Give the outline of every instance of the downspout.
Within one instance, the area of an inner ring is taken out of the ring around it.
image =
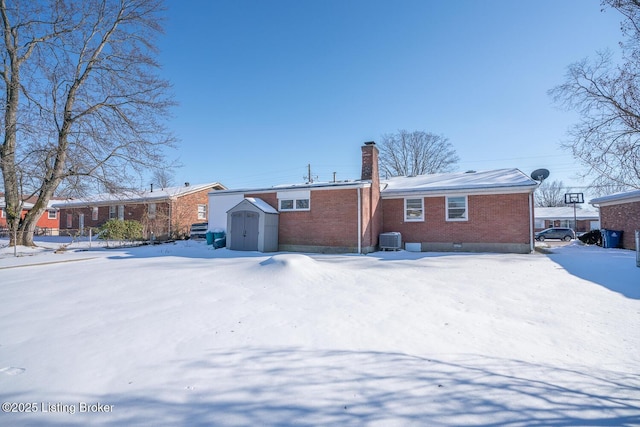
[[[533,192],[531,192],[529,198],[529,210],[530,216],[529,221],[530,235],[529,233],[530,245],[530,250],[532,254],[535,250],[535,245],[533,235],[534,237],[534,227],[533,220],[534,222],[533,205]]]
[[[358,254],[362,254],[362,227],[361,196],[361,189],[359,186],[357,189],[357,202],[358,222],[357,220],[358,226],[358,238],[357,242],[358,248],[357,247]]]

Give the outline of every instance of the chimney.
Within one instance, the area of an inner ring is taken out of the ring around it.
[[[364,142],[364,144],[362,147],[362,163],[361,180],[369,180],[377,182],[379,181],[378,163],[378,150],[374,141]]]

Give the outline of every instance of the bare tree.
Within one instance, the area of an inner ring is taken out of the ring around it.
[[[380,163],[381,171],[388,176],[411,176],[434,173],[449,172],[460,159],[446,137],[423,131],[417,131],[409,132],[405,130],[399,130],[396,134],[383,134],[380,146]]]
[[[545,181],[536,189],[535,196],[536,207],[554,207],[565,206],[564,199],[564,195],[571,190],[565,187],[562,181]]]
[[[0,0],[0,12],[3,37],[0,47],[0,84],[4,85],[0,95],[4,110],[4,122],[0,160],[5,191],[8,225],[12,231],[19,231],[17,244],[32,245],[35,226],[55,192],[67,194],[84,193],[91,189],[117,191],[134,181],[132,175],[163,164],[163,148],[173,145],[174,139],[162,124],[173,104],[169,94],[170,84],[157,76],[155,37],[163,31],[160,22],[161,0],[46,0],[31,2]],[[30,196],[36,197],[36,202],[24,219],[20,219],[21,200]]]
[[[161,188],[167,188],[172,186],[174,181],[174,177],[173,173],[170,169],[163,168],[159,169],[154,169],[152,176],[153,183],[158,185]]]
[[[583,175],[591,178],[591,185],[597,194],[610,189],[631,188],[640,188],[640,33],[640,0],[604,0],[603,4],[614,8],[623,14],[624,20],[621,27],[624,35],[628,37],[627,43],[621,43],[623,58],[622,64],[616,65],[611,52],[599,52],[594,60],[585,59],[569,66],[564,83],[549,91],[555,102],[568,109],[577,111],[581,116],[580,121],[569,132],[570,139],[561,146],[570,151],[585,167]]]

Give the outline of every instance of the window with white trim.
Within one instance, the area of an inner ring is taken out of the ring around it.
[[[110,207],[109,205],[109,219],[115,219],[117,216],[116,210],[116,206],[115,205],[111,205]]]
[[[148,218],[151,219],[155,219],[157,210],[157,206],[156,203],[150,203],[148,206]]]
[[[124,205],[118,205],[118,219],[120,220],[124,220]]]
[[[66,218],[66,227],[68,228],[72,228],[73,224],[73,217],[71,213],[67,213]]]
[[[98,219],[98,207],[93,207],[92,210],[92,219],[93,221],[97,221]]]
[[[48,219],[56,219],[57,217],[57,211],[53,210],[48,210]]]
[[[468,221],[468,201],[467,196],[447,196],[446,199],[446,221]]]
[[[414,221],[424,221],[424,198],[404,198],[404,203],[405,221],[409,222]]]
[[[310,210],[310,199],[280,199],[279,202],[280,209],[278,210],[285,211],[306,211]]]
[[[0,209],[0,216],[1,218],[5,218],[6,216],[5,211],[4,209]]]
[[[205,204],[198,204],[197,209],[197,217],[199,220],[203,220],[207,218],[207,214],[206,209],[207,205]]]
[[[310,190],[294,190],[292,191],[282,191],[277,193],[279,211],[310,211]]]

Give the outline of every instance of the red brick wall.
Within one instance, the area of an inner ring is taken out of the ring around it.
[[[285,245],[325,246],[344,247],[357,247],[358,224],[357,219],[357,189],[345,189],[343,190],[311,190],[310,211],[300,211],[280,212],[279,219],[279,245]],[[248,194],[244,196],[260,198],[277,209],[277,193],[261,193],[259,194]]]
[[[403,242],[428,242],[441,243],[456,242],[479,243],[529,243],[531,239],[529,216],[529,194],[509,194],[505,195],[468,195],[468,221],[446,221],[446,197],[428,197],[424,199],[425,215],[425,222],[404,222],[404,199],[383,199],[384,232],[396,231],[401,233]]]
[[[635,249],[635,230],[640,230],[640,202],[632,202],[600,207],[601,223],[602,229],[623,230],[622,241],[622,246],[627,249]]]
[[[173,203],[172,212],[172,223],[173,232],[182,235],[189,235],[191,225],[195,223],[202,223],[208,221],[208,212],[205,212],[205,219],[198,219],[198,204],[202,204],[208,207],[208,194],[211,189],[206,189],[201,191],[183,196]]]
[[[168,237],[169,223],[169,202],[156,202],[156,214],[155,218],[148,218],[148,203],[128,204],[124,204],[124,219],[138,221],[142,223],[144,228],[144,238],[150,238],[152,234],[157,238],[164,238]],[[101,226],[110,219],[110,205],[103,206],[98,206],[98,215],[96,220],[92,219],[93,211],[93,207],[61,208],[59,212],[60,226],[61,233],[76,233],[79,228],[79,220],[80,214],[84,214],[84,224],[85,228],[97,228]],[[72,222],[71,227],[67,227],[67,214],[72,214]],[[116,207],[115,218],[118,219],[118,207],[122,203],[113,203]]]

